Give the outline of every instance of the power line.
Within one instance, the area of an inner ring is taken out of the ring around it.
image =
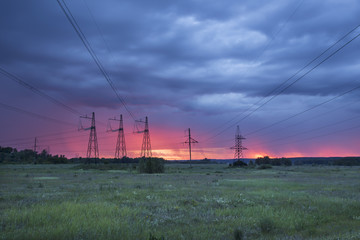
[[[305,110],[287,118],[280,121],[274,123],[268,126],[249,133],[246,135],[251,135],[264,130],[273,126],[291,119],[304,113],[314,109],[332,101],[351,92],[356,90],[360,88],[360,84],[359,86],[353,88],[345,92],[323,102],[317,105]],[[276,139],[271,141],[271,142],[276,141],[285,140],[289,138],[290,137],[295,137],[295,136],[304,134],[326,128],[348,121],[358,118],[359,116],[356,117],[340,121],[335,123],[320,127],[307,131],[296,134],[286,137]],[[339,107],[334,110],[329,111],[325,113],[320,114],[312,118],[307,120],[307,121],[312,120],[314,120],[313,119],[332,112],[343,108],[343,106]],[[229,139],[225,140],[222,140],[221,143],[223,143],[233,141],[233,139]],[[306,122],[306,120],[303,120],[300,124]],[[294,126],[299,125],[299,124],[294,124],[296,125]],[[345,105],[349,105],[351,104],[347,104]],[[213,142],[216,143],[218,142]]]
[[[320,103],[302,111],[295,114],[284,119],[280,120],[262,128],[260,128],[251,132],[249,132],[246,134],[244,135],[249,136],[267,129],[284,122],[303,114],[310,111],[322,106],[341,97],[354,91],[358,89],[360,89],[360,85],[357,86],[332,98]],[[232,139],[227,139],[229,140],[223,140],[221,141],[222,143],[232,141]],[[328,111],[326,114],[334,111],[332,110],[333,111]],[[325,114],[321,114],[316,117],[318,117],[323,115]],[[304,123],[306,121],[304,120],[300,123]],[[310,119],[313,120],[313,119],[314,118]]]
[[[41,135],[36,135],[39,137],[53,136],[58,135],[64,133],[74,133],[74,130],[70,130],[72,131],[65,131],[54,133],[47,134]],[[27,137],[23,138],[18,138],[6,140],[0,140],[0,142],[5,142],[3,141],[11,142],[24,140],[29,139],[33,139],[33,137]]]
[[[347,122],[353,120],[360,118],[360,115],[353,117],[342,120],[329,124],[323,126],[310,129],[306,130],[307,131],[302,131],[302,132],[290,135],[289,136],[281,137],[274,139],[271,140],[271,143],[281,141],[286,140],[290,138],[297,137],[301,135],[307,134],[308,133],[312,133],[316,131],[317,131],[331,127]],[[256,144],[255,146],[257,146]]]
[[[70,136],[54,138],[46,138],[39,137],[37,134],[37,138],[43,140],[41,141],[46,141],[47,143],[60,140],[69,139],[76,139],[85,136],[85,135],[78,136],[80,135],[73,136]],[[7,144],[16,144],[16,145],[29,143],[33,138],[32,139],[28,138],[27,140],[13,141],[9,141],[3,140],[5,141],[0,141],[1,142],[3,142]],[[73,131],[74,133],[74,130]]]
[[[282,144],[284,145],[293,144],[293,143],[302,142],[314,139],[323,137],[339,133],[348,131],[353,130],[359,128],[360,128],[360,125],[356,125],[356,126],[351,127],[335,131],[332,132],[319,135],[306,138],[302,139],[289,142],[288,140],[286,143]]]
[[[279,91],[275,94],[269,99],[263,103],[246,115],[237,122],[224,129],[211,137],[205,140],[206,141],[207,141],[216,137],[223,133],[234,126],[247,118],[278,96],[289,88],[297,82],[299,81],[318,67],[322,64],[328,60],[345,47],[360,36],[360,34],[357,34],[356,36],[352,38],[325,58],[309,70],[296,79],[288,85]],[[337,44],[360,27],[360,25],[357,25],[356,27],[351,30],[337,41],[320,54],[289,78],[282,83],[277,87],[270,92],[267,96],[263,98],[255,104],[253,105],[244,112],[246,112],[256,105],[279,89],[298,74],[317,60]]]
[[[328,103],[337,99],[360,88],[360,85],[359,85],[355,87],[334,97],[318,104],[311,107],[293,115],[284,119],[271,124],[267,126],[256,130],[248,133],[245,135],[248,136],[274,126],[281,123],[286,121],[303,114],[307,112],[317,108]]]
[[[107,51],[110,56],[111,60],[116,61],[120,66],[120,64],[117,58],[114,57],[112,53],[112,48],[111,50],[110,46],[106,40],[104,36],[103,32],[100,27],[100,26],[96,20],[94,15],[86,1],[87,0],[83,0],[84,4],[85,4],[86,8],[88,11],[90,16],[96,27],[96,28],[100,35],[102,40],[104,43],[106,47]],[[126,98],[123,98],[124,102]],[[116,86],[116,81],[114,83]]]
[[[129,114],[133,119],[135,121],[136,119],[133,114],[128,108],[126,103],[122,97],[118,94],[117,90],[110,77],[103,66],[96,54],[92,48],[86,37],[77,23],[70,10],[67,6],[64,0],[60,0],[62,1],[62,3],[58,0],[57,1],[58,3],[65,15],[77,34],[96,64],[102,74],[114,92],[117,98],[124,107]]]
[[[353,102],[351,103],[346,103],[346,104],[341,106],[334,109],[332,109],[328,111],[317,115],[311,116],[311,118],[305,119],[303,119],[299,122],[288,125],[285,127],[283,128],[287,128],[296,126],[306,123],[304,122],[312,121],[318,118],[328,114],[339,110],[344,109],[344,107],[349,106],[358,102]],[[275,131],[279,131],[277,130],[274,130],[271,132]]]
[[[52,141],[66,139],[72,138],[71,139],[84,137],[85,136],[85,132],[84,135],[79,135],[79,134],[73,130],[69,131],[65,131],[47,134],[39,135],[37,135],[37,137],[43,140],[48,141]],[[28,142],[33,140],[33,135],[32,137],[20,138],[11,139],[5,140],[0,140],[0,143],[13,144],[15,144],[28,143]],[[98,137],[98,139],[110,139],[111,136],[107,136],[105,135],[101,137]],[[62,135],[62,134],[66,135],[71,134],[68,136],[58,137],[54,138],[51,136],[55,136]],[[132,135],[132,133],[127,133],[124,135]]]
[[[100,27],[95,18],[91,10],[86,1],[87,0],[83,0],[84,3],[96,27],[103,41],[104,42],[107,49],[111,56],[111,58],[114,58],[111,53],[110,48],[106,40],[105,39],[104,35],[100,28]]]
[[[30,90],[36,94],[59,106],[74,114],[81,115],[81,113],[73,108],[59,101],[52,97],[26,82],[17,76],[14,75],[4,69],[5,68],[0,67],[0,73],[7,77],[9,79],[16,82],[22,86]]]
[[[294,10],[289,16],[286,20],[278,30],[271,38],[261,52],[252,62],[253,63],[257,62],[260,58],[267,50],[270,46],[273,41],[275,40],[279,33],[283,30],[290,20],[296,13],[302,4],[303,4],[304,0],[302,0]],[[260,102],[263,100],[260,100],[254,104],[246,110],[237,115],[219,127],[217,127],[211,130],[212,131],[217,130],[215,129],[220,128],[225,125],[226,125],[234,120],[238,117],[245,113]],[[245,77],[247,72],[245,72],[242,77]],[[265,98],[270,95],[267,95]]]
[[[0,103],[0,107],[4,108],[8,110],[20,113],[25,114],[32,117],[48,121],[50,121],[61,124],[74,126],[73,124],[63,121],[56,119],[51,118],[46,116],[40,115],[39,114],[28,111],[15,107],[2,103]]]

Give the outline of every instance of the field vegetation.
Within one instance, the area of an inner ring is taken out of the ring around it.
[[[63,164],[52,165],[48,164],[2,165],[0,167],[0,239],[169,239],[332,239],[360,239],[360,168],[340,166],[274,166],[268,169],[250,168],[230,168],[224,164],[197,164],[190,168],[185,164],[166,164],[164,174],[140,174],[136,167],[130,164],[98,165],[98,166]]]

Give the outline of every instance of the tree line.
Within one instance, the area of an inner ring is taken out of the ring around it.
[[[63,155],[53,155],[49,154],[46,150],[43,150],[39,153],[29,149],[22,150],[18,151],[16,148],[8,147],[1,147],[0,145],[0,163],[11,163],[9,164],[18,163],[36,163],[34,164],[40,163],[38,164],[53,163],[57,164],[64,163],[68,163],[68,159]]]

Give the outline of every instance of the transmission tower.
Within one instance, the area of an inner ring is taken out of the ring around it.
[[[188,140],[185,141],[185,143],[188,143],[189,147],[189,153],[190,167],[192,167],[191,160],[191,144],[196,143],[198,143],[198,141],[197,141],[191,137],[190,127],[188,130]]]
[[[148,122],[148,117],[145,118],[145,122],[142,120],[136,120],[135,124],[136,123],[144,123],[145,125],[145,127],[143,131],[137,131],[134,133],[143,133],[143,139],[142,144],[141,153],[140,157],[152,157],[151,144],[149,131]],[[137,129],[137,126],[136,127]]]
[[[80,118],[89,119],[91,119],[91,127],[87,128],[83,128],[81,124],[81,130],[90,130],[89,143],[88,141],[87,157],[88,159],[93,158],[97,159],[98,157],[99,159],[99,154],[97,138],[96,132],[95,119],[95,113],[93,112],[91,118],[86,115],[87,116],[80,116]],[[95,161],[96,163],[96,160]]]
[[[112,129],[111,126],[110,122],[109,123],[110,130],[107,130],[113,132],[118,132],[117,143],[116,142],[115,159],[117,159],[122,158],[127,156],[125,140],[124,132],[123,127],[123,118],[121,113],[120,117],[120,121],[115,118],[109,119],[109,121],[114,121],[119,121],[119,128],[117,129]]]
[[[237,128],[235,136],[235,146],[234,146],[230,148],[235,150],[234,157],[235,160],[240,160],[244,157],[243,152],[243,150],[247,150],[247,148],[242,145],[242,140],[243,140],[247,139],[243,137],[240,133],[240,130],[238,125]]]

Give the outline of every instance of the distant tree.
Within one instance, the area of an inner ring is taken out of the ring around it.
[[[228,166],[232,167],[245,167],[248,165],[246,163],[240,160],[238,160],[233,163]]]
[[[7,163],[40,163],[38,164],[47,163],[68,163],[68,162],[67,158],[63,155],[57,156],[59,155],[53,156],[50,154],[45,150],[38,154],[38,153],[32,150],[28,149],[23,150],[19,151],[15,148],[7,147],[0,147],[0,162]]]
[[[140,174],[141,173],[163,173],[165,169],[164,165],[164,161],[165,162],[163,158],[141,158],[138,165]]]
[[[268,156],[263,156],[265,157],[260,157],[255,160],[256,165],[265,165],[282,166],[291,166],[292,164],[291,160],[286,158],[276,158],[272,159]]]
[[[286,158],[281,158],[281,165],[290,166],[292,165],[292,161],[290,159]]]
[[[344,166],[360,166],[360,157],[344,157],[346,158],[337,159],[333,161],[333,165]]]
[[[0,152],[7,154],[9,154],[13,152],[13,148],[9,147],[0,147]]]
[[[266,156],[262,157],[258,157],[255,161],[256,165],[269,164],[270,164],[270,158],[269,156]]]
[[[251,160],[250,159],[248,166],[252,168],[256,166],[255,165],[253,161]]]

